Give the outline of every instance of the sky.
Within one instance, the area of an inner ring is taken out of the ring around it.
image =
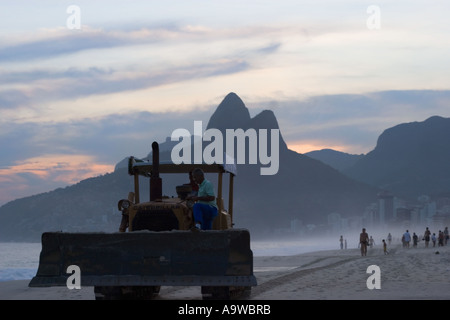
[[[272,110],[277,118],[281,133],[289,148],[301,153],[327,148],[355,154],[367,153],[376,146],[377,138],[385,129],[404,122],[423,121],[434,114],[450,118],[450,21],[448,17],[450,2],[417,0],[403,1],[326,0],[228,1],[205,0],[155,1],[78,0],[64,1],[1,0],[0,9],[0,206],[12,200],[70,185],[87,178],[112,172],[116,163],[128,156],[147,156],[153,140],[162,142],[177,128],[193,129],[194,120],[207,121],[224,97],[230,92],[238,94],[254,116],[266,108]]]

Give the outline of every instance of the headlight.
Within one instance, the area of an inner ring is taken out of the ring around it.
[[[124,200],[121,205],[123,209],[125,209],[129,208],[131,204],[130,203],[128,200]]]
[[[118,202],[118,207],[119,211],[121,211],[125,209],[127,209],[131,206],[131,202],[130,201],[126,199],[123,199]]]

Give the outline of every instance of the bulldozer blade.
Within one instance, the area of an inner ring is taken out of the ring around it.
[[[74,265],[79,267],[81,286],[194,286],[256,286],[256,279],[253,274],[253,254],[250,248],[250,236],[247,229],[231,229],[229,230],[187,231],[140,231],[124,233],[79,233],[47,232],[42,234],[42,249],[37,274],[29,283],[29,287],[66,286],[69,276],[68,267]]]

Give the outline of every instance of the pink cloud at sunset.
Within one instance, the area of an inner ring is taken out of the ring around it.
[[[4,168],[0,168],[0,183],[4,185],[8,184],[11,186],[0,195],[0,201],[6,201],[19,192],[23,192],[30,195],[51,190],[42,190],[42,184],[53,188],[66,186],[94,176],[98,176],[114,170],[114,165],[106,164],[97,163],[93,156],[85,155],[51,154],[53,155],[46,155],[16,162],[14,165]]]

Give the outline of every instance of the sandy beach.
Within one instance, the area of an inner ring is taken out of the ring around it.
[[[254,272],[259,285],[252,288],[251,300],[416,300],[450,300],[450,246],[425,248],[421,247],[405,249],[400,246],[390,248],[389,254],[385,255],[380,247],[370,249],[367,256],[361,257],[358,249],[320,251],[290,256],[259,256],[254,258]],[[65,287],[39,288],[28,288],[28,280],[0,282],[0,300],[94,300],[93,287],[69,290]],[[200,300],[201,296],[199,287],[162,287],[158,300]],[[369,286],[374,286],[377,281],[373,279],[376,274],[368,271],[368,266],[379,266],[379,288],[369,289],[367,283],[369,279]]]

